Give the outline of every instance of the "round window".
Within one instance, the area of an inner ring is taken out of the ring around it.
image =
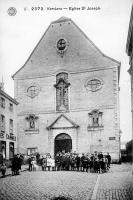
[[[27,89],[28,97],[29,95],[32,99],[33,98],[38,95],[39,91],[39,88],[36,86],[31,86]]]
[[[66,50],[67,44],[66,40],[64,39],[59,39],[57,43],[57,50],[61,53],[62,53]]]
[[[101,81],[98,79],[94,78],[94,79],[89,80],[86,85],[87,89],[92,90],[90,91],[94,92],[100,89],[102,85]]]

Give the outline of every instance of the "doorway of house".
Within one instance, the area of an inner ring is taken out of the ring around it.
[[[55,137],[54,144],[54,153],[55,155],[60,152],[66,152],[64,153],[71,152],[72,148],[72,141],[71,137],[67,134],[66,133],[62,133],[60,134]]]

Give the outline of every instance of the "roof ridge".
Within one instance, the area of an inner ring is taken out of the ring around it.
[[[51,24],[56,23],[64,22],[69,21],[72,19],[64,16],[63,16],[58,19],[52,22],[51,23]]]

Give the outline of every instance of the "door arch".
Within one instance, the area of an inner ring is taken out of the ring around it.
[[[55,155],[60,152],[66,152],[64,153],[71,152],[72,148],[72,140],[70,136],[68,134],[64,133],[62,133],[58,134],[55,138],[54,143],[54,153]]]

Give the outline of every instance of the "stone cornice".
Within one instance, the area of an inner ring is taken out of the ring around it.
[[[84,70],[71,71],[69,70],[66,71],[65,69],[65,71],[70,74],[76,74],[90,72],[98,71],[105,70],[113,69],[118,67],[118,66],[115,65],[107,68],[104,67],[102,68],[94,68],[92,65],[92,68]],[[53,71],[53,73],[46,74],[38,76],[34,76],[33,78],[33,76],[29,77],[30,76],[26,77],[26,76],[23,78],[15,78],[15,80],[19,80],[32,79],[44,78],[53,76],[54,77],[55,77],[59,70],[57,71]],[[119,66],[119,71],[120,71],[120,67],[121,63]],[[62,72],[64,72],[64,70],[59,71]]]
[[[95,109],[101,110],[110,109],[115,109],[115,105],[101,105],[103,106],[98,106],[88,108],[90,107],[86,108],[88,109],[82,108],[74,109],[68,110],[70,111],[63,112],[63,113],[67,114],[65,113],[78,112],[82,112],[80,111],[86,112],[90,112]],[[62,112],[57,112],[53,110],[49,111],[34,111],[35,116],[36,115],[43,114],[55,114],[53,115],[57,114],[61,114]],[[18,115],[19,116],[26,116],[32,113],[31,112],[30,110],[29,112],[27,111],[23,112],[19,112]],[[32,112],[33,114],[33,109]]]

